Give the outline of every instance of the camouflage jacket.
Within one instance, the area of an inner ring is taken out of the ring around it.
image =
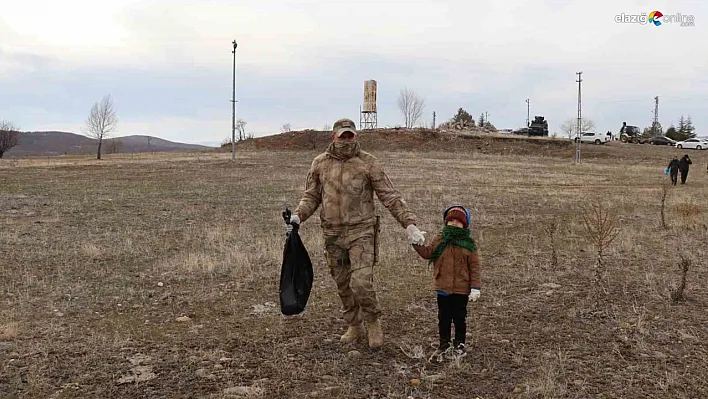
[[[315,158],[307,175],[305,191],[303,196],[294,212],[304,222],[322,205],[320,213],[321,225],[324,232],[338,232],[374,226],[376,221],[374,202],[374,193],[403,228],[416,223],[416,217],[409,209],[401,194],[396,190],[377,159],[372,155],[359,149],[358,141],[354,155],[350,158],[338,156],[332,143],[326,151]]]

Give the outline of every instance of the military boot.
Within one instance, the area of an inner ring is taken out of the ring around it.
[[[349,326],[347,330],[340,338],[340,342],[345,343],[350,343],[361,337],[365,335],[364,327],[360,324],[355,326]]]
[[[376,320],[368,322],[368,334],[369,346],[372,348],[377,348],[383,345],[383,335],[381,327],[380,320],[376,318]]]

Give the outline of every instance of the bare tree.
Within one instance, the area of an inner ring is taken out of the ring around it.
[[[151,145],[152,137],[153,136],[148,136],[147,139],[148,148],[149,152],[153,153],[152,152]]]
[[[569,118],[560,126],[561,130],[569,139],[573,139],[577,134],[577,118]],[[581,120],[581,133],[595,130],[596,128],[595,122],[589,119],[583,118]]]
[[[588,208],[584,208],[582,212],[582,216],[587,235],[594,244],[596,249],[596,263],[594,269],[593,283],[594,287],[593,296],[595,297],[594,310],[599,310],[600,306],[600,292],[605,292],[603,284],[604,282],[605,266],[604,258],[606,251],[610,245],[617,237],[621,230],[621,225],[615,213],[600,204],[592,203]]]
[[[287,124],[282,125],[281,130],[281,132],[289,132],[293,129],[291,129],[291,124],[289,123],[285,123]]]
[[[89,116],[86,122],[87,126],[87,136],[98,140],[97,159],[101,160],[101,148],[103,140],[106,137],[117,128],[118,120],[113,105],[110,94],[103,97],[100,103],[95,103],[92,108]]]
[[[398,107],[404,117],[404,121],[406,128],[411,128],[418,122],[422,115],[425,106],[424,101],[418,94],[412,91],[407,88],[403,88],[399,94],[398,103]]]
[[[331,127],[330,125],[326,123],[323,127],[323,131],[328,131],[332,128]]]
[[[15,125],[8,121],[0,121],[0,158],[2,158],[5,152],[18,144],[19,140],[19,128]]]
[[[241,141],[246,139],[247,137],[245,129],[246,124],[248,123],[246,121],[242,119],[238,119],[236,123],[236,130],[238,133],[238,141]]]

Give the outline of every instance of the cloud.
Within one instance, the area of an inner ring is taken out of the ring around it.
[[[708,7],[701,3],[682,1],[656,5],[665,14],[677,12],[696,14],[696,27],[617,24],[614,15],[651,11],[643,1],[625,1],[620,4],[583,3],[554,0],[521,0],[504,2],[420,1],[256,1],[207,0],[196,3],[183,0],[117,0],[106,4],[79,0],[58,3],[30,0],[5,5],[0,20],[0,116],[18,121],[26,129],[72,129],[80,126],[93,103],[111,92],[125,133],[159,132],[158,136],[172,140],[222,141],[231,130],[231,41],[237,39],[237,117],[247,119],[251,131],[258,135],[277,132],[286,121],[295,128],[320,127],[344,116],[358,121],[364,80],[377,79],[379,88],[379,126],[396,125],[401,119],[395,103],[398,90],[406,85],[426,98],[425,121],[430,122],[434,110],[440,123],[462,106],[476,117],[485,110],[498,128],[525,125],[527,97],[531,99],[531,115],[546,115],[552,131],[577,113],[577,71],[583,71],[583,114],[595,120],[600,131],[617,130],[623,121],[645,127],[651,123],[654,96],[660,96],[660,119],[665,125],[690,112],[699,131],[708,121],[702,113],[707,101],[708,54],[700,50],[708,25],[702,22]]]

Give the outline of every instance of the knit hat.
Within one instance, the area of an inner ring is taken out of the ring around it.
[[[463,228],[468,228],[469,226],[468,214],[464,207],[456,206],[450,208],[445,212],[444,217],[444,222],[446,223],[452,220],[456,220],[463,224]]]

